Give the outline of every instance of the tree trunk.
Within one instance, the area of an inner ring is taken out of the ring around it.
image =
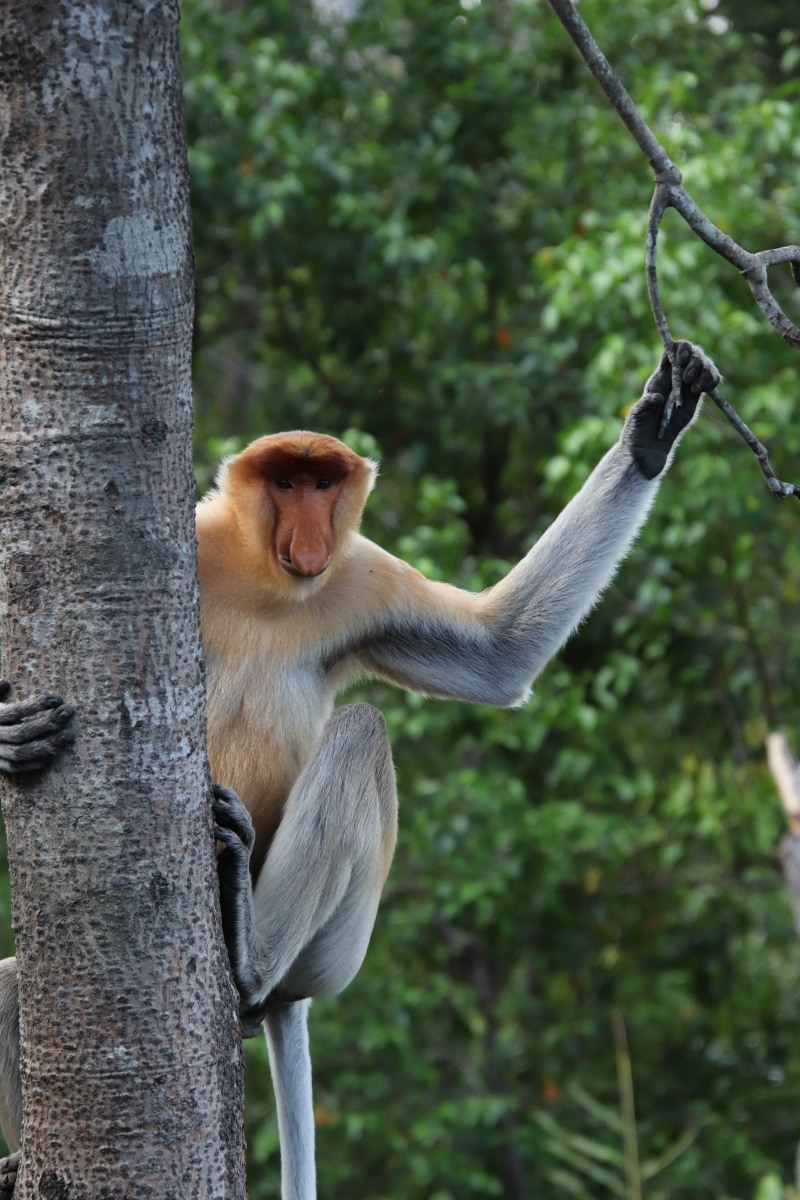
[[[0,7],[0,482],[0,630],[4,668],[16,695],[56,689],[77,706],[79,723],[75,752],[50,776],[4,787],[20,985],[24,1119],[19,1198],[243,1197],[242,1077],[236,1003],[220,931],[204,743],[204,697],[197,614],[191,458],[190,348],[194,300],[187,171],[181,112],[176,3],[172,0],[2,0]]]

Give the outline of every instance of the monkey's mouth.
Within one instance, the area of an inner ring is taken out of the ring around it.
[[[279,564],[284,573],[293,578],[302,580],[305,579],[309,580],[319,578],[327,571],[330,561],[329,555],[320,567],[307,568],[301,568],[295,565],[288,556],[279,555]]]

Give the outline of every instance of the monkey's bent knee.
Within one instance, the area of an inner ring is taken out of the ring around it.
[[[382,713],[372,705],[365,702],[360,702],[343,706],[335,710],[326,727],[326,735],[364,739],[382,738],[388,742],[388,731],[386,721]]]

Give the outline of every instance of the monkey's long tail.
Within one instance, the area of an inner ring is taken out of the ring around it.
[[[277,1111],[281,1151],[281,1200],[316,1200],[315,1139],[311,1068],[307,1023],[310,1000],[271,1004],[266,1013],[265,1026]]]

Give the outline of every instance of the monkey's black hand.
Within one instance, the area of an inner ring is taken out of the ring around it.
[[[0,772],[11,775],[40,771],[48,767],[74,740],[74,733],[70,725],[76,711],[58,695],[38,695],[16,702],[8,702],[12,687],[7,680],[0,680]]]
[[[252,893],[250,875],[250,858],[255,838],[251,817],[237,794],[231,790],[215,785],[212,794],[212,809],[215,822],[215,838],[223,845],[217,861],[223,932],[234,978],[240,995],[244,995],[251,929]]]
[[[676,405],[666,425],[662,430],[662,417],[672,389],[672,366],[666,354],[646,385],[644,395],[630,411],[624,427],[621,440],[629,447],[632,456],[646,479],[653,479],[664,470],[680,437],[699,411],[699,401],[702,394],[713,390],[719,382],[720,375],[713,363],[698,347],[688,341],[678,341],[675,345],[682,384],[682,400]]]
[[[9,1200],[13,1196],[20,1160],[20,1152],[18,1151],[7,1157],[0,1159],[0,1200]]]

